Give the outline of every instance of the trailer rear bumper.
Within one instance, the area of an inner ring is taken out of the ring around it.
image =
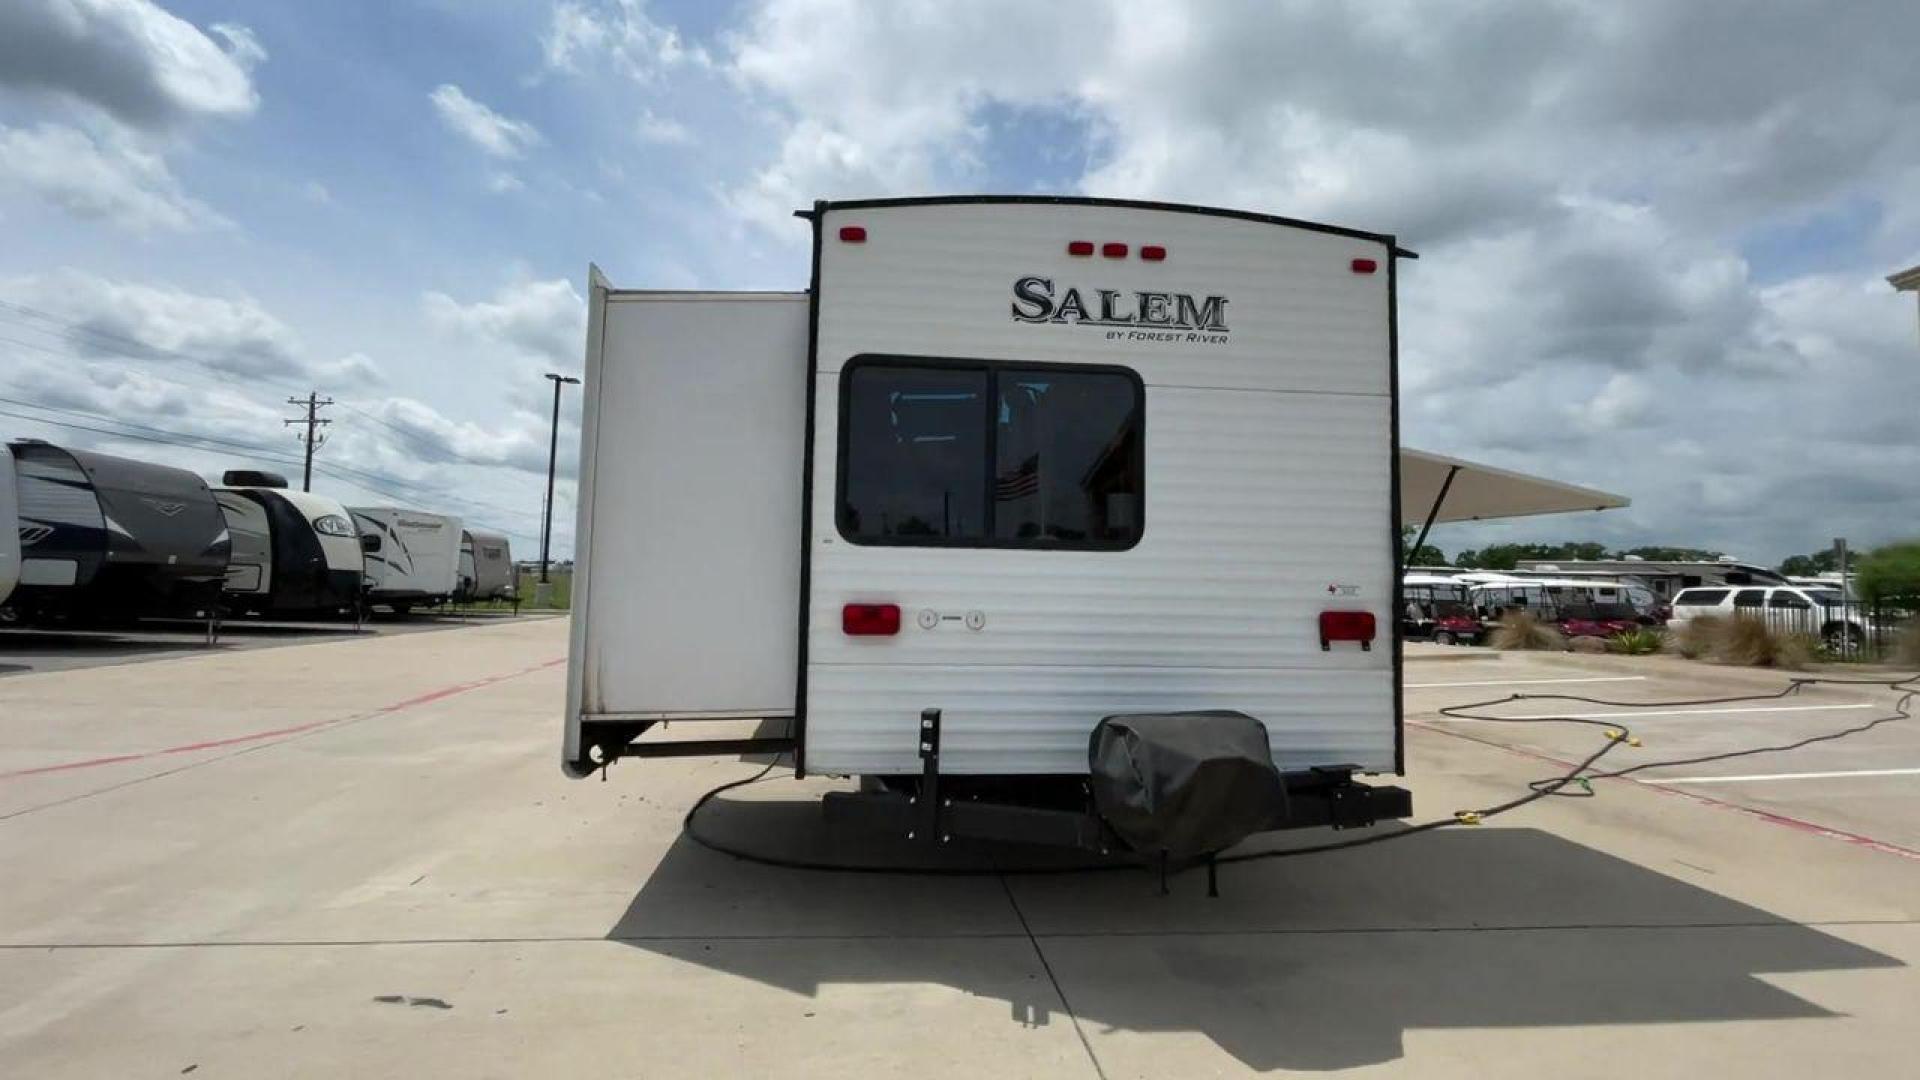
[[[870,782],[860,792],[831,792],[823,797],[823,813],[831,823],[891,833],[937,845],[958,838],[1069,848],[1105,853],[1127,850],[1127,846],[1096,814],[1083,777],[974,778],[942,777],[928,800],[921,778],[889,778],[886,783]],[[1337,768],[1282,774],[1288,795],[1286,815],[1269,822],[1265,831],[1326,827],[1336,829],[1360,828],[1412,816],[1412,793],[1398,786],[1357,782],[1349,769]]]

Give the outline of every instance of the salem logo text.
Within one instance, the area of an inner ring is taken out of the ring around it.
[[[1085,325],[1109,328],[1108,339],[1220,344],[1227,340],[1226,297],[1215,295],[1198,298],[1190,294],[1146,291],[1129,292],[1107,289],[1082,290],[1071,286],[1059,293],[1052,278],[1029,276],[1017,279],[1012,286],[1011,316],[1018,322]]]

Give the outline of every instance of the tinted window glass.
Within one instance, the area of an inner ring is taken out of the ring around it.
[[[985,481],[986,425],[989,376],[986,371],[864,365],[850,372],[843,423],[845,478],[840,510],[842,531],[850,537],[877,538],[979,539],[988,535]]]
[[[1675,597],[1674,606],[1716,606],[1727,596],[1728,590],[1722,589],[1696,589],[1684,591]]]
[[[1139,534],[1141,485],[1138,470],[1138,432],[1135,383],[1120,374],[1004,369],[996,377],[998,412],[995,448],[994,529],[998,539],[1107,543],[1128,541]]]
[[[843,375],[839,524],[842,535],[857,542],[1015,547],[1129,548],[1142,535],[1142,393],[1138,380],[1120,372],[966,362],[946,364],[856,360]]]
[[[1793,593],[1782,591],[1777,591],[1770,598],[1768,604],[1769,608],[1784,609],[1806,609],[1811,607],[1810,603],[1805,599]]]
[[[1758,607],[1762,605],[1764,595],[1764,591],[1760,589],[1742,589],[1735,593],[1733,603],[1734,607]]]

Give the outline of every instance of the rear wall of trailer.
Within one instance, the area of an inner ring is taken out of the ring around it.
[[[943,709],[942,771],[987,774],[1085,772],[1089,734],[1104,715],[1136,712],[1234,708],[1264,721],[1280,768],[1349,764],[1377,772],[1398,768],[1392,296],[1393,250],[1385,239],[1222,215],[1125,206],[969,202],[831,207],[819,227],[803,762],[808,773],[914,773],[920,710]],[[1036,482],[1067,497],[1094,481],[1059,471],[1075,458],[1056,434],[1022,434],[1017,412],[1043,397],[1061,401],[1034,423],[1092,423],[1060,400],[1073,371],[1119,370],[1144,382],[1144,422],[1130,438],[1145,437],[1144,485],[1130,514],[1144,515],[1138,536],[1110,528],[1096,544],[1052,531],[1034,504]],[[875,507],[849,501],[850,477],[918,469],[932,448],[983,439],[984,497],[964,463],[947,471],[953,494],[889,537]],[[1372,612],[1379,632],[1373,648],[1321,648],[1317,618],[1328,609]],[[843,608],[861,603],[900,605],[899,634],[861,637],[842,632]],[[985,433],[932,416],[929,404],[991,396]],[[1219,300],[1220,326],[1127,326],[1125,314],[1199,314]],[[995,375],[929,376],[927,361]],[[880,374],[871,392],[847,380],[864,365]],[[1085,313],[1066,310],[1069,287],[1084,300]],[[1035,318],[1044,293],[1060,317]],[[1102,254],[1075,256],[1073,243],[1093,243]],[[1139,258],[1142,244],[1164,249],[1162,259]],[[1041,448],[1023,464],[1022,438]],[[850,444],[869,460],[841,461]]]

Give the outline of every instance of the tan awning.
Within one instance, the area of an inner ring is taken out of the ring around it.
[[[1403,524],[1418,526],[1427,521],[1444,486],[1446,494],[1433,521],[1444,522],[1506,518],[1588,510],[1602,510],[1629,506],[1627,497],[1403,447],[1400,455],[1401,512]]]

